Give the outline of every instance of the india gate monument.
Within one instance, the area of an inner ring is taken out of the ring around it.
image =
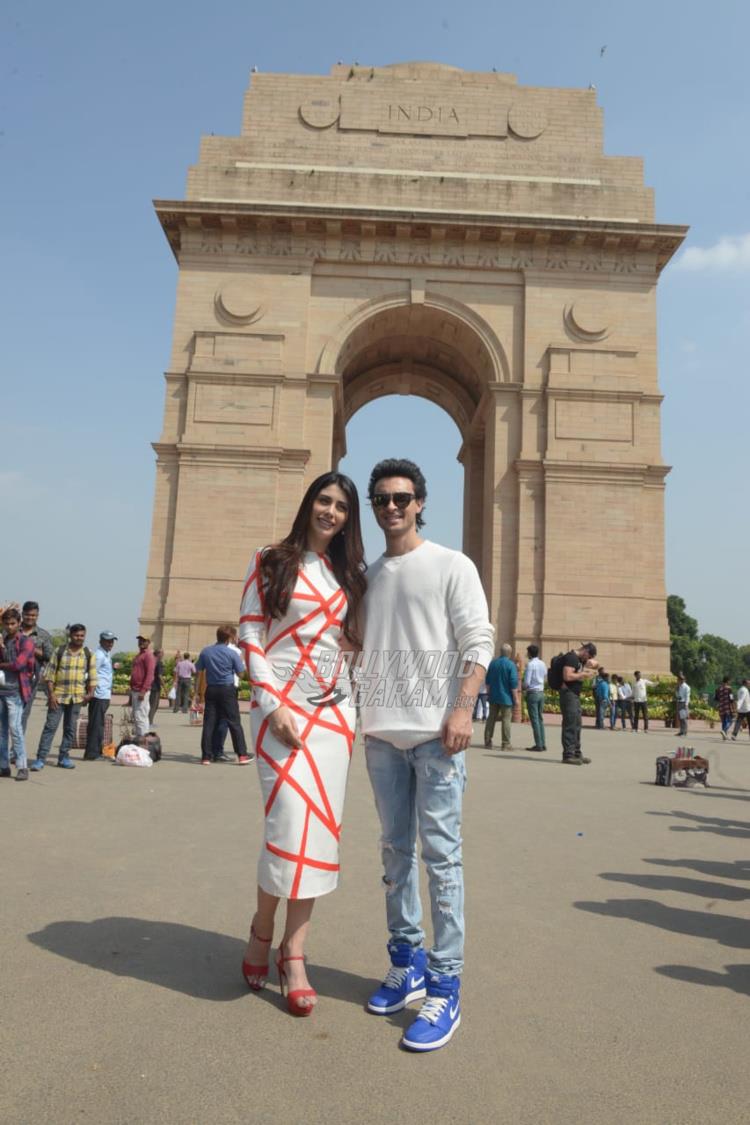
[[[195,650],[213,640],[217,623],[236,620],[249,551],[287,533],[307,483],[339,463],[346,451],[346,423],[359,409],[382,395],[419,395],[444,408],[460,430],[464,481],[463,548],[479,569],[499,639],[520,650],[536,642],[546,657],[592,638],[608,668],[669,672],[664,570],[664,488],[668,468],[661,459],[655,292],[660,272],[686,236],[686,227],[655,224],[653,192],[644,183],[640,158],[604,155],[603,118],[593,90],[522,87],[511,74],[468,72],[440,64],[408,63],[381,67],[335,65],[328,76],[252,74],[239,137],[203,137],[198,163],[189,170],[185,201],[156,201],[156,211],[180,269],[162,435],[158,442],[152,537],[140,627],[166,649]],[[382,456],[414,456],[383,433]]]

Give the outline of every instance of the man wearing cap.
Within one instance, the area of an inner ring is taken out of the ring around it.
[[[103,744],[105,715],[110,705],[113,681],[113,666],[110,653],[117,637],[110,631],[102,631],[99,636],[99,645],[94,654],[96,669],[96,686],[93,695],[88,704],[87,734],[84,761],[103,760],[102,748]]]
[[[150,650],[150,638],[139,635],[137,639],[139,652],[133,663],[130,680],[131,701],[137,738],[145,736],[149,730],[149,700],[155,672],[155,656]]]
[[[587,642],[576,650],[572,650],[564,656],[562,668],[562,683],[560,689],[560,705],[562,720],[562,760],[564,764],[578,765],[589,764],[591,759],[582,755],[581,746],[581,713],[580,694],[582,681],[591,677],[592,671],[600,667],[595,658],[598,649],[593,642]]]

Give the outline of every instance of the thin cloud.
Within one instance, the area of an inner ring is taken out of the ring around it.
[[[723,236],[713,245],[705,248],[697,247],[688,247],[675,263],[675,267],[684,271],[741,272],[750,271],[750,232],[741,235]]]

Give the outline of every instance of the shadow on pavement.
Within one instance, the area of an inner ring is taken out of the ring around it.
[[[658,891],[676,891],[681,893],[692,894],[707,900],[743,901],[750,898],[750,890],[722,883],[706,881],[677,876],[628,874],[627,873],[601,873],[601,878],[613,882],[626,883],[646,889]]]
[[[726,973],[715,972],[689,966],[669,965],[659,966],[654,970],[659,974],[682,982],[699,984],[717,987],[725,987],[740,994],[750,996],[750,964],[725,965]]]
[[[722,945],[743,949],[750,948],[750,927],[745,919],[706,911],[689,910],[667,906],[652,900],[627,899],[623,900],[609,900],[605,902],[575,902],[574,906],[578,909],[594,914],[629,920],[661,928],[669,932],[681,933],[715,941]]]
[[[561,764],[560,758],[557,756],[550,757],[548,750],[546,753],[530,752],[525,753],[501,751],[498,750],[494,752],[486,751],[482,756],[484,757],[499,760],[520,761],[538,764],[543,763]]]
[[[138,979],[200,999],[222,1002],[237,1000],[250,994],[240,974],[245,942],[238,938],[177,923],[127,917],[106,917],[89,922],[70,920],[54,922],[27,936],[32,943],[54,954],[118,976]],[[309,966],[310,980],[320,995],[363,1006],[379,981],[329,967],[314,964]],[[281,1002],[277,986],[265,989],[253,996],[274,1004]],[[275,982],[276,967],[270,963],[270,979]]]
[[[645,815],[668,817],[672,817],[690,822],[688,825],[676,824],[671,826],[671,831],[680,832],[709,832],[729,837],[750,838],[750,822],[734,819],[729,819],[712,816],[704,816],[679,810],[663,811],[651,810]]]
[[[709,876],[732,879],[750,879],[750,860],[739,860],[731,862],[712,861],[699,859],[669,859],[645,858],[643,862],[655,865],[670,867],[684,867]]]

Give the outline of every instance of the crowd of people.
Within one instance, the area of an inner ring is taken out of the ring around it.
[[[316,898],[336,889],[347,776],[357,721],[364,737],[366,765],[380,822],[388,969],[366,1005],[373,1016],[391,1015],[417,1000],[424,1003],[400,1040],[405,1049],[424,1053],[447,1045],[461,1023],[461,979],[464,963],[464,888],[460,810],[466,779],[464,754],[472,739],[474,716],[484,719],[484,745],[490,749],[499,720],[502,751],[510,750],[514,710],[525,700],[536,754],[548,751],[544,717],[545,685],[559,694],[563,764],[588,765],[581,747],[581,690],[592,679],[598,728],[648,730],[648,680],[636,670],[632,683],[601,668],[593,641],[552,658],[548,668],[535,644],[528,645],[525,666],[504,642],[498,651],[477,567],[462,553],[424,539],[426,479],[413,461],[383,460],[371,472],[367,496],[384,539],[384,552],[369,568],[365,565],[357,490],[350,478],[333,471],[312,481],[287,536],[252,553],[243,589],[239,629],[223,624],[194,662],[188,652],[177,653],[170,695],[175,713],[202,703],[201,762],[208,766],[227,759],[222,746],[228,733],[239,765],[256,759],[264,814],[264,837],[258,862],[256,901],[242,964],[243,977],[252,992],[266,987],[270,951],[280,902],[287,904],[275,965],[290,1014],[309,1017],[318,999],[307,975],[304,952]],[[9,749],[12,743],[18,781],[45,767],[57,729],[63,723],[57,766],[75,768],[70,756],[81,708],[89,707],[85,760],[101,760],[105,721],[113,692],[115,633],[103,631],[93,652],[87,647],[85,625],[70,625],[66,642],[57,646],[38,624],[39,605],[29,602],[2,610],[3,639],[0,654],[0,776],[10,777]],[[130,674],[129,699],[137,738],[152,730],[164,685],[164,654],[141,634]],[[750,708],[747,680],[735,696],[726,677],[717,694],[724,737],[736,737]],[[47,695],[47,712],[35,758],[28,766],[24,732],[35,695],[42,684]],[[246,670],[252,689],[252,749],[248,748],[240,717],[237,688]],[[428,878],[433,941],[426,949],[419,883],[417,839]],[[682,736],[687,730],[691,689],[680,675],[674,698]]]

